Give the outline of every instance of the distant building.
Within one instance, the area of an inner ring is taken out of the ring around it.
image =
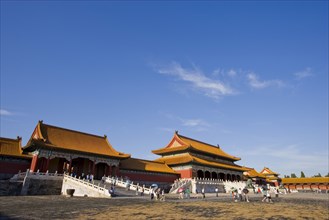
[[[176,132],[168,145],[160,149],[151,151],[155,154],[162,156],[154,161],[164,162],[174,170],[181,175],[181,178],[195,178],[193,177],[202,178],[217,179],[237,181],[242,180],[243,172],[247,169],[233,163],[241,159],[230,155],[225,152],[218,146],[211,145],[188,137],[183,136]]]
[[[38,169],[41,173],[48,171],[53,173],[57,171],[59,173],[67,172],[79,176],[90,174],[93,174],[96,179],[100,179],[103,175],[119,175],[119,165],[121,160],[129,158],[130,155],[116,151],[109,142],[106,136],[100,136],[67,129],[45,124],[41,121],[39,121],[32,134],[27,144],[24,148],[24,151],[33,155],[30,170],[36,172]]]
[[[266,184],[266,177],[265,175],[258,172],[253,168],[244,167],[247,169],[249,169],[243,173],[243,174],[246,179],[251,179],[253,183],[260,185],[265,184]]]
[[[308,178],[282,178],[282,184],[283,184],[285,188],[292,190],[329,190],[329,177],[312,177]]]
[[[20,171],[24,172],[28,169],[29,169],[32,157],[28,155],[24,155],[22,150],[21,143],[22,139],[18,136],[17,139],[12,139],[8,138],[0,137],[0,179],[6,179],[10,178],[15,174],[16,174]]]
[[[280,178],[278,173],[274,172],[270,169],[268,167],[264,167],[262,171],[260,173],[264,175],[266,177],[266,181],[271,184],[275,186],[279,186],[281,183],[281,178]]]

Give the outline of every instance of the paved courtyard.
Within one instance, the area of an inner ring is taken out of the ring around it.
[[[329,194],[299,194],[283,195],[278,198],[274,198],[274,204],[265,204],[260,201],[261,195],[250,195],[250,203],[242,202],[234,203],[229,194],[221,194],[218,198],[213,194],[208,194],[205,202],[200,198],[178,200],[176,195],[169,195],[165,202],[155,201],[150,201],[149,196],[141,197],[128,197],[105,199],[82,197],[48,196],[20,196],[0,197],[0,219],[86,219],[125,219],[165,219],[207,219],[211,218],[216,219],[254,219],[243,215],[237,211],[250,210],[248,216],[253,215],[252,210],[256,210],[253,216],[257,219],[269,219],[265,216],[274,217],[271,219],[294,219],[294,216],[300,215],[306,219],[326,219],[326,213],[328,213],[329,198]],[[279,214],[277,210],[281,210]]]

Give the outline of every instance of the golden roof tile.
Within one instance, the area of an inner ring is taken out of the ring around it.
[[[21,138],[19,137],[16,138],[18,139],[12,139],[8,138],[0,137],[0,155],[7,156],[17,157],[24,158],[32,158],[32,156],[28,155],[24,155],[21,147]]]
[[[285,184],[305,184],[320,183],[324,183],[329,184],[329,177],[309,177],[307,178],[282,178],[282,183]]]
[[[252,178],[256,177],[264,179],[266,179],[266,176],[262,174],[257,172],[254,168],[248,168],[246,167],[248,170],[243,173],[245,174],[243,175],[248,176]]]
[[[39,121],[28,143],[24,148],[28,151],[29,148],[32,148],[33,144],[44,147],[48,148],[75,151],[106,156],[118,158],[129,158],[131,155],[116,151],[109,142],[106,136],[99,136],[95,135],[67,129],[45,124],[41,121]]]
[[[187,150],[191,150],[200,152],[205,154],[214,155],[218,157],[222,157],[233,161],[237,161],[241,159],[241,158],[230,155],[225,152],[218,146],[211,145],[191,138],[180,135],[176,132],[173,137],[169,144],[165,147],[157,150],[153,150],[152,152],[159,155],[164,155],[177,152],[186,152]]]
[[[128,159],[122,160],[120,163],[120,169],[134,170],[143,171],[154,172],[167,173],[174,174],[178,174],[166,164],[162,162],[159,162],[146,160],[134,158],[130,158]]]
[[[265,175],[279,175],[279,174],[274,172],[270,169],[268,167],[264,167],[262,171],[260,173],[264,174]]]
[[[217,167],[229,169],[234,170],[243,171],[247,171],[245,170],[247,169],[237,165],[226,164],[215,161],[211,161],[207,160],[194,156],[191,155],[187,153],[184,154],[175,156],[168,156],[159,158],[154,161],[157,161],[164,162],[169,165],[174,165],[190,163],[195,163],[207,166]]]

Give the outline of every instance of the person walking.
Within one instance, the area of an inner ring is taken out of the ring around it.
[[[188,199],[190,199],[190,189],[188,188],[186,188],[185,192],[187,200]]]
[[[201,191],[203,198],[204,200],[205,198],[205,188],[203,187]]]
[[[267,189],[264,185],[262,188],[262,193],[263,197],[262,202],[265,202],[267,199]]]
[[[275,190],[275,197],[278,198],[279,196],[279,189],[277,187]]]
[[[161,188],[157,188],[156,191],[156,200],[160,200],[160,194]]]
[[[242,201],[242,189],[240,187],[238,190],[238,196],[240,201]]]
[[[218,197],[218,189],[217,185],[215,189],[216,197]]]
[[[109,192],[112,197],[114,196],[114,192],[115,190],[113,186],[111,186]]]
[[[267,194],[266,195],[268,202],[273,203],[272,198],[271,200],[271,195],[270,190],[267,190]]]
[[[144,185],[141,190],[141,196],[144,196]]]
[[[235,189],[234,187],[230,190],[232,190],[232,197],[234,202],[237,202],[237,197],[238,197],[237,193],[237,189]]]
[[[165,194],[164,189],[162,189],[161,194],[161,199],[159,200],[164,201],[165,201]]]
[[[153,188],[151,188],[150,193],[151,202],[154,198],[154,192]]]
[[[249,202],[249,197],[248,196],[249,190],[246,188],[245,188],[241,191],[243,192],[244,200],[247,202]]]
[[[196,198],[199,199],[199,194],[200,196],[198,189],[195,190],[196,196]]]

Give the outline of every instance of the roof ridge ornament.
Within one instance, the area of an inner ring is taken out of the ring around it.
[[[178,134],[178,130],[175,130],[175,134]]]
[[[217,146],[220,150],[221,148],[219,144],[218,143]]]

